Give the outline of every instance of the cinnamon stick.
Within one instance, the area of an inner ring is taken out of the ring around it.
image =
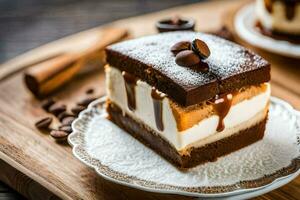
[[[81,49],[77,49],[71,52],[67,52],[65,53],[45,61],[35,65],[27,69],[24,75],[24,80],[27,87],[36,97],[41,98],[46,96],[62,86],[69,81],[80,72],[84,71],[88,71],[95,70],[95,68],[101,68],[105,63],[105,55],[104,51],[105,47],[111,44],[122,40],[127,37],[127,32],[125,29],[113,28],[106,28],[101,31],[94,42],[86,46]]]

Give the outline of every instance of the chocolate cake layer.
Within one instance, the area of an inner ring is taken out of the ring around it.
[[[123,42],[110,46],[106,50],[108,63],[122,71],[128,72],[145,81],[159,90],[165,93],[176,102],[184,106],[192,105],[212,98],[221,93],[230,93],[244,86],[258,84],[270,81],[270,64],[261,57],[238,45],[215,36],[206,34],[186,31],[187,32],[178,32],[164,33]],[[209,72],[204,72],[194,67],[186,67],[180,66],[175,63],[175,57],[170,50],[173,45],[180,41],[191,41],[197,38],[203,40],[210,47],[211,55],[204,61],[209,67]]]
[[[116,124],[125,130],[134,137],[155,151],[166,159],[170,161],[178,167],[183,168],[188,168],[196,166],[199,164],[211,161],[215,161],[218,157],[226,155],[234,151],[238,150],[255,142],[263,138],[266,124],[267,118],[266,118],[257,124],[249,128],[239,132],[233,135],[217,141],[198,148],[192,148],[189,154],[182,155],[171,145],[167,141],[161,137],[153,130],[140,123],[137,122],[127,114],[123,115],[121,109],[116,105],[108,101],[107,107],[107,111],[110,115],[110,119]]]

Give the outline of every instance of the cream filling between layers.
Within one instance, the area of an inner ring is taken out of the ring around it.
[[[280,1],[275,1],[273,4],[273,9],[272,13],[269,13],[265,6],[264,1],[265,0],[256,0],[256,13],[259,20],[263,27],[267,28],[266,29],[279,31],[284,33],[293,34],[300,34],[300,3],[296,4],[295,17],[291,20],[287,19],[285,11],[285,4]]]
[[[254,125],[265,117],[265,116],[258,114],[263,112],[268,105],[270,94],[270,85],[267,83],[267,89],[265,92],[251,98],[252,99],[245,100],[232,106],[224,120],[225,129],[221,132],[217,132],[216,129],[218,125],[219,117],[216,115],[211,116],[201,121],[192,127],[181,132],[177,130],[177,125],[168,99],[166,96],[162,101],[162,119],[164,126],[164,130],[162,131],[158,130],[156,126],[153,102],[151,95],[152,87],[144,81],[138,80],[135,89],[136,108],[133,112],[128,108],[125,84],[121,71],[111,66],[106,68],[106,85],[108,98],[122,109],[122,111],[130,116],[134,119],[143,123],[158,133],[177,149],[179,151],[192,146],[201,146],[221,139],[225,137],[228,137],[238,132]]]

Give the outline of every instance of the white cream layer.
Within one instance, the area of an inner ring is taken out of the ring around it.
[[[266,8],[264,2],[264,0],[256,0],[256,13],[259,20],[264,27],[270,30],[276,30],[284,33],[293,34],[300,34],[300,4],[298,3],[296,7],[295,14],[294,18],[291,20],[286,19],[285,7],[284,3],[280,1],[275,1],[273,4],[273,12],[269,13]]]
[[[147,125],[158,133],[178,150],[182,150],[191,145],[199,145],[198,141],[203,140],[200,144],[204,145],[203,141],[207,141],[212,142],[231,135],[237,132],[237,131],[245,129],[253,125],[265,117],[266,116],[259,116],[259,119],[256,119],[259,113],[263,112],[270,98],[270,88],[269,83],[267,91],[248,100],[245,100],[235,105],[233,105],[224,120],[225,128],[222,132],[217,132],[216,130],[219,118],[216,114],[203,120],[189,129],[179,132],[177,129],[176,121],[174,117],[167,96],[163,100],[163,118],[164,130],[162,131],[158,130],[156,126],[151,91],[152,87],[145,82],[139,80],[135,89],[136,99],[136,110],[133,112],[128,109],[127,101],[127,97],[124,80],[121,71],[113,67],[106,67],[106,74],[107,94],[109,99],[116,104],[126,113],[136,120],[141,122]],[[250,124],[248,121],[253,118],[254,118]],[[240,125],[245,122],[244,126]]]

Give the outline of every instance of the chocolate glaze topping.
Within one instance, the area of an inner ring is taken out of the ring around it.
[[[127,96],[128,108],[132,111],[134,111],[136,108],[135,89],[136,83],[138,79],[137,77],[128,73],[124,71],[122,73],[125,83],[125,87]]]
[[[217,95],[213,103],[214,109],[215,110],[217,115],[219,116],[219,120],[218,125],[216,130],[219,132],[223,131],[225,127],[224,123],[224,119],[228,113],[231,107],[232,103],[232,99],[233,95],[231,94],[224,94],[222,95]]]
[[[122,71],[125,71],[134,75],[165,94],[179,104],[185,106],[193,105],[213,98],[218,94],[229,93],[247,85],[259,84],[270,80],[270,64],[261,57],[246,49],[236,44],[212,35],[187,31],[177,31],[148,36],[123,42],[109,46],[106,50],[108,63]],[[188,41],[192,42],[195,38],[199,38],[206,43],[210,50],[211,54],[205,61],[209,69],[207,72],[190,67],[184,67],[176,64],[174,54],[169,50],[173,45],[181,41]]]
[[[157,90],[158,89],[152,88],[151,94],[153,102],[153,106],[154,110],[156,125],[158,130],[163,131],[164,129],[163,120],[163,108],[162,101],[165,96],[165,95]]]
[[[279,1],[283,2],[285,6],[285,13],[286,17],[288,20],[292,20],[294,18],[296,10],[296,4],[300,2],[299,0],[264,0],[265,4],[265,6],[268,12],[271,13],[273,12],[273,6],[274,2]]]

